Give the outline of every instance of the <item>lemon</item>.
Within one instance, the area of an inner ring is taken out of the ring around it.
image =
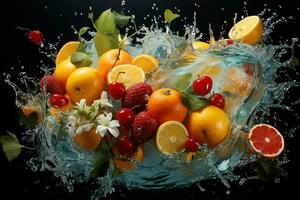
[[[159,62],[156,58],[150,55],[144,54],[140,54],[142,55],[139,55],[133,59],[132,64],[133,64],[143,69],[145,73],[149,73],[154,71],[158,68]]]
[[[142,68],[129,64],[125,64],[123,65],[119,65],[113,68],[112,69],[109,73],[107,77],[107,80],[109,84],[113,82],[120,82],[124,84],[126,88],[126,89],[138,83],[146,81],[145,80],[145,74]]]
[[[210,48],[210,44],[202,41],[195,41],[191,43],[193,44],[192,45],[194,49],[199,50],[206,50]]]
[[[166,155],[170,155],[174,153],[178,153],[184,149],[185,143],[187,141],[188,137],[188,132],[184,125],[182,123],[175,121],[168,121],[160,125],[160,126],[157,132],[156,139],[156,143],[158,148],[162,153]]]
[[[240,21],[232,27],[228,35],[230,39],[235,40],[241,41],[247,44],[253,45],[257,43],[262,39],[263,31],[263,24],[261,19],[257,16],[249,16]]]
[[[67,43],[59,50],[59,51],[56,57],[56,61],[55,62],[57,67],[63,60],[65,60],[71,57],[76,51],[80,43],[81,42],[75,41],[71,41]]]

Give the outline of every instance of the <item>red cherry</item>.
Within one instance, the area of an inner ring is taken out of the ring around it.
[[[65,96],[60,94],[52,94],[49,99],[49,102],[51,106],[56,107],[61,107],[67,105],[69,103],[69,99]]]
[[[128,156],[129,156],[133,155],[134,151],[134,145],[132,141],[130,139],[126,138],[120,138],[117,142],[116,146],[118,151],[121,155]]]
[[[225,99],[223,95],[218,93],[214,93],[208,100],[209,100],[209,104],[212,105],[216,106],[222,109],[225,107]]]
[[[115,115],[115,119],[118,120],[121,126],[121,127],[125,127],[129,128],[134,121],[135,117],[135,115],[133,111],[128,108],[122,108],[122,109],[118,111]]]
[[[198,149],[198,145],[197,141],[192,138],[190,138],[186,141],[185,146],[186,151],[191,152],[196,152]]]
[[[232,45],[233,44],[233,40],[231,39],[226,39],[227,46],[228,45]]]
[[[193,85],[194,92],[195,94],[204,96],[208,94],[211,91],[213,82],[211,78],[208,76],[204,76],[199,78],[194,81],[192,87]]]
[[[117,82],[113,82],[109,84],[108,89],[109,94],[113,99],[118,100],[122,98],[125,94],[125,87],[123,83]]]
[[[34,43],[38,45],[41,44],[42,40],[43,40],[43,36],[41,32],[38,30],[33,30],[35,31],[30,31],[27,36],[28,36],[29,40]]]

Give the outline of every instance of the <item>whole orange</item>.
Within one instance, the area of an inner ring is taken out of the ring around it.
[[[94,68],[88,67],[82,67],[72,72],[67,81],[66,87],[67,93],[71,101],[75,102],[79,102],[82,99],[86,99],[87,104],[92,104],[94,100],[99,99],[105,85],[105,83],[100,77],[98,70]]]
[[[82,148],[86,150],[93,150],[97,149],[98,146],[102,138],[100,135],[95,132],[95,129],[91,129],[90,131],[84,132],[81,133],[77,135],[73,138],[76,143]]]
[[[71,62],[70,58],[67,58],[59,63],[56,67],[54,73],[55,78],[62,84],[65,86],[66,86],[67,81],[71,73],[77,69],[77,67],[71,63]]]
[[[124,50],[114,49],[113,49],[104,53],[100,58],[99,63],[98,61],[98,66],[101,77],[104,81],[106,81],[109,70],[114,66],[120,65],[123,64],[131,64],[133,58],[132,57],[129,53]],[[119,54],[119,58],[118,56]]]
[[[215,106],[207,106],[205,108],[191,113],[188,120],[187,127],[189,133],[191,137],[195,139],[201,144],[207,144],[209,148],[215,147],[221,143],[227,136],[229,132],[230,126],[230,121],[226,113],[221,109]]]
[[[161,124],[167,121],[171,121],[172,120],[176,121],[183,122],[184,119],[187,113],[187,108],[182,104],[181,97],[181,93],[173,89],[169,88],[160,88],[162,89],[155,90],[151,95],[149,98],[147,109],[148,112],[151,117],[157,120],[159,124]]]

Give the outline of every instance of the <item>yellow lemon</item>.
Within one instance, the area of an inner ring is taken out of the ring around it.
[[[55,62],[57,67],[63,60],[67,60],[66,59],[71,57],[76,51],[80,43],[81,42],[75,41],[71,41],[67,43],[59,50],[59,51],[56,57],[56,61]]]
[[[146,74],[147,73],[153,72],[158,68],[159,62],[156,58],[150,55],[144,54],[140,54],[142,55],[139,55],[133,59],[132,63],[137,66],[142,68]]]
[[[202,41],[196,41],[192,42],[192,45],[194,49],[199,50],[206,50],[210,48],[212,46],[210,44]]]

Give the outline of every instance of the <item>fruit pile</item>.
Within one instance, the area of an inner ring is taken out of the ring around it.
[[[152,73],[160,70],[160,61],[152,55],[140,54],[134,57],[126,50],[125,39],[120,38],[118,47],[112,46],[97,49],[99,57],[95,64],[85,47],[84,40],[68,42],[61,48],[56,57],[54,74],[42,77],[40,81],[41,92],[48,94],[48,110],[51,116],[55,118],[58,123],[66,124],[66,129],[74,144],[74,148],[78,148],[83,151],[103,151],[103,142],[111,149],[108,159],[113,160],[115,167],[121,170],[127,170],[135,167],[135,161],[142,162],[144,154],[143,143],[150,141],[155,141],[157,149],[163,154],[170,157],[186,151],[191,161],[192,156],[205,147],[212,149],[221,144],[230,134],[231,122],[224,109],[226,105],[226,98],[223,94],[212,91],[214,82],[213,77],[206,74],[198,74],[198,78],[191,80],[191,84],[184,90],[168,87],[154,88],[148,80]],[[207,51],[215,45],[227,46],[239,41],[253,45],[260,41],[262,36],[262,22],[257,16],[248,17],[236,24],[229,34],[230,39],[223,40],[214,44],[214,40],[211,44],[196,40],[192,45],[195,51]],[[284,146],[283,138],[277,130],[269,126],[266,128],[262,125],[251,130],[249,136],[250,144],[255,151],[266,157],[273,157],[280,154]],[[29,105],[25,105],[21,108],[26,116],[33,112],[39,113],[39,111]],[[107,36],[99,28],[94,42]],[[113,29],[118,32],[119,23]],[[101,15],[97,26],[101,26]],[[111,15],[106,10],[103,15]],[[190,102],[193,97],[198,102]],[[43,120],[39,114],[39,122]]]

